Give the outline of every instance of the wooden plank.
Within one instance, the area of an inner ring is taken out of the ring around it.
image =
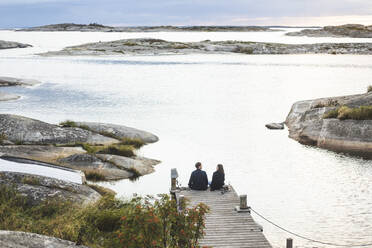
[[[240,199],[231,185],[229,191],[222,193],[219,191],[195,191],[187,189],[179,190],[176,191],[176,197],[177,199],[182,195],[189,200],[189,205],[194,206],[201,202],[204,203],[210,207],[211,211],[206,217],[206,226],[204,239],[200,240],[200,245],[219,248],[237,247],[244,248],[272,248],[272,247],[263,234],[262,229],[253,219],[248,212],[238,213],[234,208],[240,204]]]

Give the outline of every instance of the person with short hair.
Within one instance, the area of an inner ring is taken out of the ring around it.
[[[188,185],[190,189],[197,190],[207,190],[208,186],[208,179],[207,175],[205,171],[202,171],[202,164],[199,162],[198,161],[195,165],[196,169],[197,170],[193,171],[190,177]]]
[[[216,171],[213,174],[211,185],[211,191],[218,190],[223,188],[225,179],[225,175],[224,171],[223,166],[222,164],[218,164],[217,167]]]

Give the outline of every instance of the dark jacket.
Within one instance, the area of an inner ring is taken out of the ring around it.
[[[193,189],[194,190],[206,190],[208,187],[208,180],[206,172],[199,169],[198,169],[194,171],[193,171],[190,177],[189,183],[188,184],[189,188]]]
[[[211,185],[211,189],[212,191],[215,190],[221,189],[224,184],[225,179],[225,175],[222,173],[218,171],[214,172],[213,175]]]

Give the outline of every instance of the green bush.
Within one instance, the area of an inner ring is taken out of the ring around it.
[[[183,211],[178,212],[176,202],[167,195],[160,195],[158,199],[151,197],[142,198],[138,197],[125,201],[117,199],[112,195],[103,196],[100,200],[93,204],[83,206],[69,202],[62,202],[50,200],[42,202],[36,206],[28,205],[26,197],[20,195],[12,188],[8,186],[0,186],[0,230],[25,231],[65,239],[94,248],[144,247],[171,248],[198,247],[198,240],[203,237],[205,215],[208,211],[208,207],[204,203],[190,209],[184,206]]]

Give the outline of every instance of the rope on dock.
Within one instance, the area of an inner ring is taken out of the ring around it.
[[[297,237],[311,242],[327,245],[341,247],[365,247],[372,246],[372,243],[364,244],[339,244],[330,242],[326,242],[317,240],[310,238],[304,236],[291,231],[275,223],[262,215],[256,211],[254,209],[250,208],[251,211],[264,220],[276,227],[284,231]]]

